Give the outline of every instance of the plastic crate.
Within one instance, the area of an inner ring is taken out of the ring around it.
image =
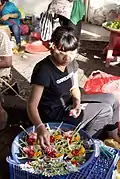
[[[16,165],[14,161],[12,161],[10,157],[6,159],[9,163],[10,175],[10,179],[49,179],[47,178],[52,179],[111,179],[112,177],[113,170],[114,170],[116,165],[119,158],[119,153],[118,151],[111,148],[110,149],[113,154],[113,157],[107,157],[104,155],[100,153],[99,157],[94,157],[94,158],[88,166],[82,169],[78,172],[69,174],[70,175],[64,176],[46,177],[34,174],[28,173],[30,172],[22,171],[19,166]]]

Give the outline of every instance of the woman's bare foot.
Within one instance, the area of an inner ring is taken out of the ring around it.
[[[120,137],[118,135],[118,129],[116,129],[113,131],[108,132],[108,136],[116,141],[120,144]]]
[[[113,139],[105,139],[104,142],[104,144],[110,147],[114,148],[118,150],[120,150],[120,144],[116,141]]]

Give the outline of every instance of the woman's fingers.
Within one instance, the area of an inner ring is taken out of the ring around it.
[[[39,142],[41,146],[41,147],[45,149],[46,147],[50,146],[50,135],[48,131],[44,125],[40,126],[37,130],[37,137]]]
[[[76,116],[78,117],[79,116],[81,112],[81,108],[77,109],[76,110]]]
[[[44,137],[44,143],[48,146],[50,146],[50,139],[48,135],[47,135],[45,136]]]
[[[42,148],[47,148],[45,147],[50,146],[50,136],[49,135],[46,135],[38,137],[38,139]]]
[[[45,149],[46,147],[44,140],[44,138],[42,137],[39,138],[40,144],[40,146]]]
[[[79,109],[71,109],[69,113],[69,116],[74,116],[72,117],[76,118],[80,115],[81,111],[81,108],[77,108]]]

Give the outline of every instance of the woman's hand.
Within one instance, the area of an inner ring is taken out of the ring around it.
[[[46,147],[50,146],[50,135],[48,131],[45,126],[46,125],[41,125],[37,130],[37,137],[40,143],[41,147],[45,149]]]
[[[1,20],[5,21],[9,19],[10,15],[9,17],[9,14],[7,14],[3,16],[2,15]]]
[[[81,111],[80,100],[76,99],[73,99],[73,104],[71,109],[69,113],[69,116],[74,116],[72,117],[76,118],[80,115]]]

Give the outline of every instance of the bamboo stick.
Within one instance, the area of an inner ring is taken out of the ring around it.
[[[27,130],[23,128],[24,127],[20,125],[20,127],[28,136],[28,134]]]

